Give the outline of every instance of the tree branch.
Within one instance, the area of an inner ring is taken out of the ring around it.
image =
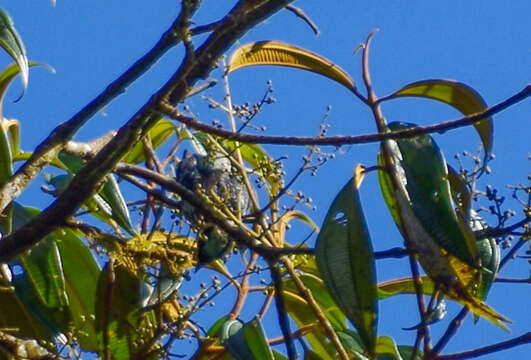
[[[507,341],[500,342],[495,344],[472,350],[454,354],[444,355],[437,357],[438,360],[453,360],[474,358],[495,352],[506,350],[506,349],[524,344],[531,343],[531,331],[525,334]]]
[[[49,134],[47,138],[38,145],[31,156],[0,189],[0,214],[8,206],[37,175],[45,166],[55,159],[64,146],[86,122],[100,110],[118,96],[124,93],[129,85],[150,69],[166,52],[182,40],[180,36],[185,25],[183,12],[177,18],[152,49],[139,59],[119,77],[108,85],[103,91],[71,118],[58,126]]]
[[[351,136],[314,137],[270,136],[237,133],[217,128],[200,122],[193,118],[185,116],[171,106],[171,104],[165,103],[160,104],[159,110],[171,118],[197,130],[227,139],[246,143],[279,144],[298,146],[313,145],[327,145],[336,146],[377,142],[387,139],[407,138],[416,136],[427,133],[442,132],[453,129],[470,125],[480,120],[494,115],[517,103],[522,101],[531,95],[531,85],[527,85],[524,89],[507,99],[479,113],[469,115],[458,119],[427,126],[411,128],[391,133],[379,133]]]
[[[32,246],[62,223],[64,219],[74,213],[88,197],[95,193],[108,173],[112,170],[127,150],[131,148],[158,120],[161,115],[156,109],[163,99],[169,99],[171,103],[177,103],[183,100],[191,87],[200,79],[205,78],[215,65],[219,56],[252,27],[287,5],[292,0],[264,0],[246,1],[242,0],[234,7],[200,48],[187,56],[177,71],[159,91],[121,128],[116,136],[89,162],[82,168],[59,197],[47,208],[41,213],[16,231],[3,239],[0,243],[0,262],[8,262]],[[190,6],[192,11],[197,3],[192,1],[183,1],[183,7]],[[186,29],[189,22],[188,17],[183,16],[182,20],[185,24],[181,29]]]

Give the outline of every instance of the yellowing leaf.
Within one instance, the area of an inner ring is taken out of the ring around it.
[[[354,82],[344,70],[327,59],[319,55],[302,48],[292,45],[277,41],[261,41],[244,45],[238,48],[231,57],[227,69],[227,74],[240,68],[259,65],[272,65],[292,67],[310,71],[327,77],[341,84],[352,91],[355,87]]]
[[[394,93],[390,98],[403,97],[422,97],[440,101],[452,106],[465,115],[470,115],[484,111],[488,107],[479,93],[468,85],[452,80],[436,79],[424,80],[409,84]],[[479,135],[486,153],[490,153],[492,149],[493,139],[493,125],[491,117],[487,117],[473,124]]]

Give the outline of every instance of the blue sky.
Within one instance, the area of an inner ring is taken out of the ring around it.
[[[531,80],[531,31],[529,25],[531,2],[526,0],[498,1],[451,1],[417,0],[405,2],[383,1],[327,2],[308,0],[293,3],[305,10],[322,31],[316,38],[306,24],[287,11],[281,12],[249,32],[240,42],[273,39],[292,43],[321,54],[348,71],[361,88],[360,56],[352,51],[374,27],[380,29],[373,42],[371,61],[373,82],[378,95],[387,94],[410,82],[431,78],[446,78],[462,81],[480,92],[488,104],[495,104],[522,89]],[[60,0],[54,9],[48,1],[5,1],[1,6],[10,13],[25,43],[30,60],[47,63],[57,69],[54,75],[43,69],[31,70],[28,94],[18,103],[10,102],[21,93],[18,82],[9,92],[5,106],[5,116],[18,118],[21,122],[22,148],[30,151],[59,123],[68,119],[152,46],[177,14],[177,1],[121,1],[113,0],[88,2]],[[328,120],[331,135],[368,133],[376,130],[369,110],[341,86],[319,76],[297,70],[264,67],[237,71],[230,77],[233,103],[254,102],[262,96],[267,80],[273,80],[277,102],[263,110],[256,123],[267,126],[268,134],[314,136],[327,107],[332,106]],[[495,116],[493,174],[484,179],[481,185],[492,184],[511,197],[504,184],[525,183],[529,172],[531,100],[527,100]],[[460,334],[447,347],[448,352],[464,350],[517,336],[531,329],[530,286],[495,284],[487,302],[513,321],[510,335],[482,320],[475,326],[469,317]],[[93,118],[76,138],[82,141],[89,140],[123,124],[150,96],[180,64],[182,52],[180,48],[171,51],[123,95]],[[345,153],[321,168],[316,178],[305,176],[293,187],[312,197],[318,209],[310,214],[319,225],[331,201],[350,176],[355,164],[375,165],[377,144],[344,147]],[[364,182],[361,195],[375,248],[379,250],[399,246],[402,242],[383,203],[375,174],[369,174]],[[384,115],[390,120],[430,124],[459,117],[456,111],[439,103],[410,99],[395,101],[384,106]],[[400,344],[411,344],[415,334],[399,330],[418,321],[413,297],[402,296],[381,302],[380,334],[394,336]],[[451,164],[454,154],[464,150],[474,152],[478,147],[478,137],[471,128],[454,130],[435,137]],[[233,1],[205,0],[194,21],[199,25],[216,20],[233,6]],[[403,260],[387,260],[378,265],[378,277],[383,280],[405,275],[408,263]],[[267,147],[273,157],[289,154],[288,175],[299,167],[304,148]],[[26,205],[45,206],[51,199],[40,192],[41,176],[21,198]],[[206,122],[224,118],[222,113],[207,109],[203,100],[194,97],[188,104]],[[502,277],[529,277],[529,266],[524,260],[517,260],[505,268]],[[523,358],[531,352],[530,347],[523,346],[483,359]],[[434,338],[443,332],[446,326],[441,324],[433,327]],[[222,101],[219,86],[207,94]],[[0,55],[1,68],[9,62],[7,55]],[[451,304],[449,317],[459,308]],[[304,237],[294,233],[292,242]],[[521,210],[508,199],[509,207]]]

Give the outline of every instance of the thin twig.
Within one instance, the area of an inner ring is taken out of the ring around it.
[[[435,357],[439,354],[449,341],[456,333],[469,311],[467,307],[463,307],[459,313],[453,319],[448,326],[445,332],[436,344],[431,352],[431,356]]]
[[[286,5],[285,9],[290,11],[300,18],[308,24],[315,34],[316,36],[320,36],[320,32],[317,26],[305,12],[301,9],[292,5]]]
[[[459,353],[444,355],[438,357],[437,360],[456,360],[474,358],[482,356],[488,354],[508,349],[517,346],[529,343],[531,343],[531,331],[518,337],[512,339],[476,349]]]
[[[275,290],[275,297],[277,309],[277,314],[279,322],[280,327],[284,338],[289,359],[292,360],[296,360],[298,357],[294,342],[292,336],[290,328],[289,319],[287,315],[286,307],[282,290],[282,281],[280,272],[273,262],[270,262],[269,266],[270,268],[271,275]]]

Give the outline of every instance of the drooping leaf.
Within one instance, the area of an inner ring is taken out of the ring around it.
[[[443,102],[452,106],[465,115],[470,115],[484,111],[487,107],[486,103],[478,92],[469,86],[465,84],[452,80],[438,79],[433,79],[429,80],[423,80],[409,84],[394,93],[390,98],[405,97],[418,97],[427,98]],[[493,122],[491,117],[486,118],[474,123],[474,126],[480,137],[487,155],[492,151],[493,137]]]
[[[77,331],[77,339],[80,345],[84,350],[91,351],[97,351],[102,347],[98,341],[97,332],[95,324],[96,304],[96,298],[100,269],[94,257],[88,248],[74,232],[70,229],[58,229],[52,233],[60,253],[62,266],[66,285],[66,292],[69,302],[68,310],[74,326]],[[65,332],[69,329],[62,329]]]
[[[23,92],[21,98],[27,88],[29,73],[29,66],[25,48],[21,38],[18,33],[11,18],[4,10],[0,8],[0,45],[16,62],[21,70],[21,76],[23,88]]]
[[[112,218],[131,235],[136,235],[137,233],[133,227],[127,205],[116,179],[112,173],[106,176],[106,180],[99,194],[102,198],[110,207],[112,211]]]
[[[244,45],[238,48],[231,57],[228,64],[227,73],[232,72],[240,68],[259,65],[272,65],[292,67],[310,71],[327,77],[341,84],[352,91],[355,87],[354,82],[344,70],[327,59],[319,55],[302,48],[292,45],[277,41],[261,41]]]
[[[397,146],[394,156],[400,158],[398,165],[402,167],[405,178],[400,179],[407,195],[411,206],[416,216],[438,246],[444,249],[450,254],[473,266],[475,265],[478,252],[472,232],[458,220],[452,201],[446,163],[444,156],[431,136],[427,135],[421,135],[416,137],[407,139],[400,139],[396,141]],[[405,129],[417,125],[394,122],[389,124],[389,129],[393,131]]]
[[[316,243],[316,260],[323,279],[336,303],[354,325],[363,341],[367,354],[373,354],[376,340],[377,318],[378,305],[377,300],[376,275],[372,246],[357,190],[362,180],[363,168],[358,165],[354,176],[343,188],[335,198],[327,213]]]
[[[498,271],[500,260],[500,250],[494,237],[491,237],[477,240],[478,247],[483,267],[490,272],[483,272],[481,278],[479,285],[476,291],[476,296],[481,300],[485,300]],[[486,229],[487,226],[483,219],[473,210],[471,210],[471,228],[475,231],[480,231]]]
[[[408,247],[419,254],[419,260],[425,271],[444,293],[457,299],[468,306],[473,313],[485,317],[500,327],[507,329],[501,322],[508,320],[480,301],[470,291],[477,283],[480,277],[479,268],[476,264],[478,253],[473,233],[463,221],[459,221],[452,203],[444,158],[429,135],[422,135],[416,138],[384,141],[382,147],[386,168],[390,173],[396,203],[399,210],[402,231]],[[411,125],[395,123],[389,125],[392,130],[403,129]]]
[[[171,134],[176,132],[176,127],[175,123],[169,121],[161,118],[156,123],[148,132],[148,136],[151,141],[153,149],[157,149],[161,145],[171,136]],[[126,153],[122,159],[123,162],[136,164],[146,160],[145,155],[144,144],[140,140]]]
[[[20,256],[17,260],[25,270],[25,274],[32,285],[39,300],[45,307],[52,309],[61,310],[69,304],[66,290],[64,276],[59,250],[52,236],[47,236],[45,239],[31,249],[31,251]],[[37,215],[40,211],[36,209],[26,208],[14,202],[13,207],[13,226],[15,230],[23,225]]]
[[[470,192],[467,187],[465,182],[459,173],[455,169],[448,165],[448,178],[451,190],[452,197],[457,207],[460,212],[461,218],[465,220],[469,219],[470,215],[471,205],[471,196]]]

